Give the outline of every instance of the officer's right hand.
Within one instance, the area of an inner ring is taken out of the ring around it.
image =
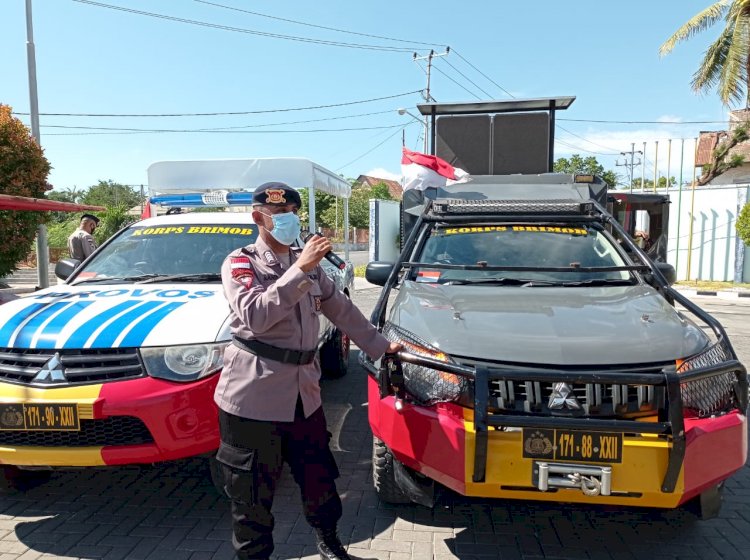
[[[320,262],[324,258],[325,254],[332,250],[332,246],[330,240],[322,236],[316,235],[308,240],[298,258],[296,264],[303,272],[307,273],[314,269]]]

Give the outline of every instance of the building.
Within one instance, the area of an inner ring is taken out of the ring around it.
[[[373,187],[381,183],[385,184],[388,188],[391,197],[395,200],[401,200],[403,195],[403,190],[399,181],[392,180],[374,177],[366,175],[361,175],[356,178],[355,185],[358,186],[360,185],[368,187]]]

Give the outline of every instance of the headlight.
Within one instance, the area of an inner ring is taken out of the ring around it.
[[[141,353],[147,373],[153,377],[182,382],[194,381],[215,372],[222,367],[223,354],[228,342],[222,343],[145,348],[141,349]]]
[[[466,378],[447,372],[408,363],[402,363],[405,390],[421,404],[432,404],[440,402],[466,401],[470,383]],[[440,350],[420,339],[415,335],[391,323],[387,323],[384,328],[383,334],[388,340],[402,344],[405,351],[419,356],[423,356],[447,363],[455,363],[449,356]]]

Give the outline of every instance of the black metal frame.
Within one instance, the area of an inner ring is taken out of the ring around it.
[[[473,482],[485,481],[489,429],[506,427],[555,428],[604,432],[649,433],[668,437],[672,444],[661,488],[662,492],[669,493],[674,491],[684,459],[686,446],[681,391],[681,383],[731,372],[736,372],[735,399],[744,413],[748,405],[748,381],[745,368],[739,361],[721,324],[672,288],[657,267],[630,238],[620,224],[596,201],[592,201],[594,211],[580,216],[563,215],[477,214],[447,215],[434,212],[433,201],[429,201],[410,232],[397,261],[394,265],[371,315],[371,322],[381,330],[385,323],[386,305],[390,291],[396,284],[401,270],[416,265],[407,260],[418,240],[422,243],[427,234],[426,223],[480,222],[512,217],[513,221],[546,222],[598,222],[612,227],[643,264],[625,268],[652,274],[654,287],[673,305],[678,302],[712,329],[718,342],[724,344],[731,360],[714,366],[699,368],[678,374],[675,366],[665,368],[658,374],[606,371],[606,378],[601,373],[545,371],[539,365],[539,371],[515,371],[486,366],[470,367],[443,362],[405,352],[386,356],[379,369],[365,360],[363,364],[370,374],[378,378],[381,398],[391,393],[402,399],[406,397],[401,361],[474,379],[474,427],[476,435]],[[513,380],[621,384],[640,384],[666,387],[667,400],[666,418],[656,422],[639,422],[618,420],[508,414],[490,414],[489,407],[490,382],[495,381],[509,381]]]

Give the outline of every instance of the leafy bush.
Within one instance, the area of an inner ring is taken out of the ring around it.
[[[39,198],[43,198],[48,187],[47,178],[51,167],[42,150],[25,125],[11,114],[11,107],[0,104],[0,194]],[[16,264],[24,258],[30,250],[39,225],[46,222],[47,216],[42,212],[18,211],[0,211],[0,277],[6,276],[17,268]]]
[[[750,245],[750,203],[746,203],[743,207],[736,221],[736,228],[738,235],[746,245]]]

